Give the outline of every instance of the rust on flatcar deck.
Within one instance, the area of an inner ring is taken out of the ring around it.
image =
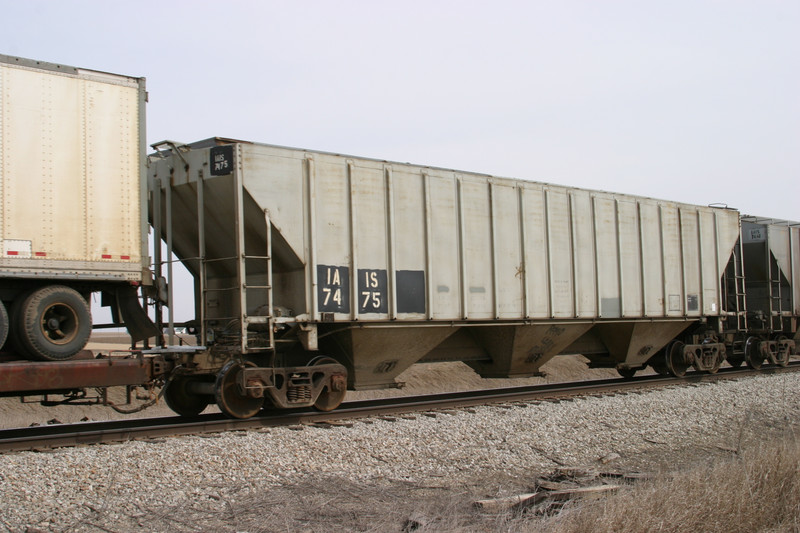
[[[150,381],[157,375],[163,373],[164,360],[159,357],[139,357],[106,357],[95,359],[79,359],[57,362],[17,361],[1,363],[0,368],[0,389],[5,393],[20,393],[24,392],[69,390],[96,387],[104,387],[130,385],[141,385]]]

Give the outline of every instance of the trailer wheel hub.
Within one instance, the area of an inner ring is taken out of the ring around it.
[[[53,343],[59,345],[66,344],[72,341],[77,332],[77,318],[74,310],[68,306],[61,304],[54,304],[47,308],[43,314],[42,319],[42,333]]]

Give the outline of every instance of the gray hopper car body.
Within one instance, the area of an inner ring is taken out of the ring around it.
[[[635,371],[691,325],[721,331],[727,312],[722,278],[740,235],[738,211],[435,168],[216,138],[188,145],[162,143],[149,162],[149,185],[154,194],[151,215],[156,230],[195,277],[198,327],[206,344],[231,345],[243,354],[276,353],[284,364],[302,364],[314,352],[333,356],[348,368],[349,387],[359,389],[393,386],[397,375],[418,361],[464,360],[484,377],[529,376],[558,353],[583,353],[596,365]]]

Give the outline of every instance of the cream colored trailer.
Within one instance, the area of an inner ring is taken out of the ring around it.
[[[737,211],[422,166],[223,139],[212,139],[186,146],[162,142],[159,153],[150,157],[150,186],[156,190],[154,216],[159,232],[196,277],[197,312],[206,342],[236,344],[243,353],[259,354],[297,338],[307,350],[332,355],[348,366],[350,385],[357,388],[392,386],[394,377],[418,360],[465,360],[484,376],[534,375],[548,359],[574,346],[591,346],[595,363],[629,370],[643,367],[654,354],[689,326],[724,316],[721,278],[740,234]]]
[[[145,147],[145,79],[131,77],[0,55],[0,281],[3,303],[13,311],[0,331],[21,331],[15,347],[41,359],[66,358],[85,345],[85,311],[75,298],[77,292],[84,300],[89,292],[142,282],[149,265],[147,241]],[[27,339],[27,329],[36,330],[35,321],[43,322],[40,339]],[[49,314],[36,317],[37,308],[50,309]],[[47,351],[51,343],[55,352]]]

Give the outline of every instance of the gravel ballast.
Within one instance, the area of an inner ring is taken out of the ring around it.
[[[24,531],[26,527],[58,531],[97,530],[92,524],[103,523],[108,530],[127,531],[149,526],[140,521],[155,509],[189,507],[223,511],[272,487],[300,483],[312,477],[355,483],[413,483],[419,486],[474,486],[493,480],[549,471],[563,465],[601,468],[650,469],[689,462],[701,452],[729,454],[744,444],[778,434],[800,421],[800,373],[788,373],[602,397],[589,397],[555,403],[491,406],[387,420],[375,418],[354,422],[354,426],[280,428],[56,450],[48,453],[24,452],[0,456],[0,524],[12,531]],[[178,524],[178,530],[203,529],[201,524]]]

